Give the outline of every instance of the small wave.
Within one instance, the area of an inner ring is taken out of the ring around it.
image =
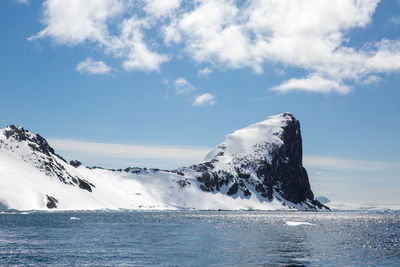
[[[76,217],[70,217],[70,220],[80,220],[80,218]]]
[[[0,211],[0,214],[5,214],[9,215],[10,214],[25,215],[34,213],[35,212],[21,211],[17,211],[11,210],[13,211],[9,210],[11,211]]]
[[[308,222],[301,222],[291,221],[287,221],[285,224],[289,226],[299,226],[306,225],[311,226],[316,225]]]

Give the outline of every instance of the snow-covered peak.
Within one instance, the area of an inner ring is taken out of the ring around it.
[[[0,130],[0,143],[4,144],[4,146],[11,148],[14,146],[16,148],[21,148],[25,147],[25,150],[19,149],[23,153],[25,154],[33,150],[45,154],[49,156],[51,154],[55,154],[54,149],[49,145],[45,139],[38,134],[35,134],[25,129],[21,126],[17,127],[13,125],[10,125],[5,128]],[[61,157],[57,155],[59,157],[62,159]]]
[[[223,164],[231,162],[233,158],[253,154],[262,146],[279,146],[283,144],[283,140],[280,138],[283,131],[283,127],[287,125],[289,121],[293,121],[296,120],[291,113],[287,113],[286,113],[268,117],[262,122],[256,123],[227,135],[224,141],[209,153],[204,160],[206,162],[217,161]]]
[[[25,163],[21,166],[28,164],[48,176],[60,181],[65,184],[76,186],[91,192],[93,185],[78,177],[73,172],[74,167],[68,164],[65,159],[58,155],[45,139],[38,134],[35,134],[21,127],[10,125],[5,128],[0,130],[0,156],[16,160]]]

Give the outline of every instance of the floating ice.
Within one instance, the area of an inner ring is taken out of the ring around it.
[[[307,225],[309,226],[316,225],[308,222],[301,222],[291,221],[287,221],[285,224],[289,226],[298,226]]]

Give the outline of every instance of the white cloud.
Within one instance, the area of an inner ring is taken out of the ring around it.
[[[193,103],[193,106],[201,106],[210,105],[210,106],[215,104],[215,97],[212,95],[208,93],[205,93],[196,97]]]
[[[396,25],[400,25],[400,16],[393,16],[395,17],[391,17],[389,21],[391,23]]]
[[[31,40],[40,38],[49,37],[58,43],[64,45],[77,45],[86,41],[99,42],[102,46],[107,42],[108,30],[107,23],[110,19],[122,14],[124,9],[123,1],[105,0],[87,0],[83,1],[77,0],[62,1],[58,0],[46,0],[43,4],[44,10],[42,22],[45,26],[43,30],[30,38]]]
[[[174,43],[179,43],[181,40],[181,35],[178,28],[176,23],[170,23],[172,24],[162,26],[162,30],[164,37],[164,43],[168,46],[169,46]]]
[[[14,0],[19,4],[26,5],[30,5],[30,0]]]
[[[191,160],[193,163],[201,161],[210,150],[209,148],[193,147],[169,146],[136,145],[116,144],[103,143],[56,139],[48,139],[49,143],[57,150],[62,151],[67,151],[78,152],[96,155],[103,157],[108,157],[126,159],[140,159],[179,160]]]
[[[363,84],[366,85],[375,84],[379,83],[382,79],[379,77],[375,75],[371,75],[367,77],[363,80]]]
[[[84,73],[91,74],[105,74],[110,72],[112,70],[111,69],[105,62],[101,61],[95,61],[90,58],[86,58],[85,60],[78,63],[75,70],[82,74]]]
[[[315,168],[325,170],[335,170],[340,171],[344,170],[365,171],[375,171],[384,170],[394,166],[393,164],[384,162],[371,161],[359,160],[346,159],[334,157],[326,157],[305,155],[303,160],[305,168]]]
[[[145,8],[144,8],[146,12],[153,15],[157,17],[170,16],[172,16],[175,9],[176,10],[181,4],[181,0],[167,0],[169,1],[163,0],[145,0],[146,4]]]
[[[185,79],[181,77],[182,78],[179,78],[174,81],[175,93],[178,94],[187,94],[192,95],[191,93],[198,89],[196,89],[196,88]],[[207,106],[215,105],[215,98],[212,94],[208,93],[203,93],[203,94],[196,96],[193,102],[192,103],[193,106],[204,106],[209,105]]]
[[[239,15],[239,9],[233,3],[233,1],[203,1],[196,5],[195,9],[184,14],[180,19],[178,25],[180,32],[185,38],[186,51],[198,62],[213,62],[225,65],[232,68],[239,68],[254,65],[251,61],[247,39],[243,32],[242,26],[236,23],[236,19]],[[253,67],[259,69],[258,65]]]
[[[196,90],[196,88],[190,84],[187,80],[181,77],[182,78],[179,78],[174,81],[175,91],[176,94],[184,94],[189,93],[195,90]]]
[[[126,70],[159,71],[162,63],[168,61],[168,57],[151,51],[144,40],[143,29],[149,27],[148,21],[132,17],[124,20],[121,25],[121,34],[118,38],[114,38],[112,44],[108,46],[108,50],[115,54],[120,55],[121,53],[127,58],[123,63],[123,68]]]
[[[151,50],[145,41],[143,31],[149,27],[149,22],[145,19],[139,19],[133,14],[129,14],[128,19],[122,15],[131,10],[132,2],[121,0],[87,0],[83,1],[77,0],[62,1],[56,0],[46,0],[43,5],[44,9],[42,23],[46,26],[43,30],[28,39],[31,40],[46,38],[52,38],[57,44],[75,46],[81,44],[90,43],[98,46],[118,58],[123,58],[123,68],[128,71],[136,70],[145,71],[159,71],[161,65],[169,59],[168,56],[159,54]],[[110,34],[109,30],[110,26],[116,26],[121,32],[115,35]]]
[[[316,74],[313,74],[306,78],[299,79],[295,78],[290,79],[279,85],[272,88],[270,90],[279,91],[285,93],[291,91],[302,91],[322,93],[328,93],[335,92],[341,94],[346,94],[350,91],[350,87],[342,84],[341,82],[325,79]]]
[[[351,83],[362,81],[380,73],[396,73],[400,71],[400,41],[383,39],[356,47],[348,46],[349,33],[352,29],[365,27],[371,23],[372,16],[380,0],[271,0],[267,1],[261,0],[238,1],[230,0],[195,0],[182,4],[180,0],[139,0],[135,1],[119,0],[71,0],[67,1],[53,0],[45,0],[44,4],[43,21],[44,29],[29,39],[49,38],[61,45],[93,45],[122,60],[122,67],[128,71],[159,71],[162,64],[168,61],[171,57],[185,55],[198,63],[212,65],[213,69],[242,68],[251,68],[257,73],[262,73],[265,64],[274,63],[299,68],[307,72],[306,77],[299,79],[290,79],[275,88],[294,88],[306,91],[348,93]],[[156,51],[162,44],[164,49],[172,48],[170,56]],[[319,90],[314,88],[319,82],[324,88]],[[205,69],[199,71],[199,75],[208,73]],[[392,23],[396,22],[398,17],[392,17]]]
[[[226,0],[218,1],[202,1],[191,11],[185,13],[179,20],[179,29],[185,43],[185,50],[199,63],[211,63],[217,66],[232,68],[252,67],[256,73],[261,73],[263,64],[270,62],[275,62],[290,66],[298,67],[313,73],[318,73],[320,77],[324,77],[324,89],[311,91],[318,92],[326,92],[327,86],[331,92],[348,93],[350,86],[343,83],[343,81],[360,80],[374,72],[391,72],[400,70],[399,61],[387,60],[391,57],[397,58],[400,54],[400,48],[396,45],[396,41],[385,40],[375,45],[367,45],[360,49],[342,46],[346,41],[346,35],[351,28],[364,27],[371,22],[371,18],[379,0],[362,0],[358,1],[342,0],[332,2],[327,0],[305,0],[301,1],[281,0],[264,1],[260,0],[248,1],[238,8],[238,2]],[[309,86],[304,87],[306,91],[310,91],[310,82],[318,80],[307,77],[299,81],[307,80]],[[297,90],[303,90],[300,86]]]
[[[400,40],[392,41],[385,39],[375,44],[376,51],[365,57],[365,67],[368,71],[383,72],[400,71]]]
[[[201,76],[208,77],[208,75],[212,73],[212,69],[207,67],[205,68],[204,68],[200,70],[199,69],[198,75]]]

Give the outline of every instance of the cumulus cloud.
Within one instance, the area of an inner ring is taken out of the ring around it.
[[[200,75],[206,75],[208,70],[250,68],[256,73],[262,73],[265,64],[274,63],[301,69],[307,73],[305,77],[296,77],[283,82],[273,89],[296,90],[319,92],[334,92],[342,94],[348,93],[352,83],[362,81],[380,73],[391,73],[400,71],[400,41],[384,39],[354,47],[348,46],[349,33],[352,29],[365,27],[371,23],[373,14],[380,0],[271,0],[267,1],[259,0],[242,1],[226,0],[215,0],[189,1],[182,4],[182,0],[139,0],[135,1],[119,0],[71,0],[67,1],[45,0],[42,18],[44,29],[32,36],[29,40],[49,38],[59,44],[72,46],[90,44],[122,60],[122,67],[128,71],[160,71],[160,66],[174,57],[183,55],[195,61],[196,65],[201,66]],[[320,85],[324,88],[316,89]]]
[[[140,19],[134,14],[126,13],[132,9],[132,2],[121,0],[87,0],[83,1],[77,0],[62,1],[56,0],[46,0],[43,5],[44,7],[42,22],[45,28],[28,39],[33,40],[45,38],[50,38],[58,44],[73,46],[89,43],[104,49],[105,53],[111,54],[118,58],[123,58],[122,67],[128,71],[136,70],[145,71],[159,71],[161,64],[168,61],[168,56],[157,53],[151,50],[144,39],[144,30],[149,28],[149,23],[147,19]],[[111,34],[109,29],[112,25],[120,30],[117,34]]]
[[[145,1],[146,5],[145,8],[144,8],[146,12],[155,16],[158,17],[172,16],[174,11],[181,5],[181,0],[171,0],[165,1],[167,0],[147,0]]]
[[[212,94],[206,93],[205,93],[196,97],[193,103],[191,104],[194,106],[204,106],[208,105],[210,106],[215,104],[215,98]]]
[[[126,70],[159,71],[161,64],[168,61],[168,56],[159,54],[155,52],[151,51],[144,40],[143,29],[149,27],[148,21],[134,17],[123,20],[121,27],[121,35],[117,38],[112,39],[112,43],[108,46],[108,50],[117,55],[122,55],[126,58],[123,64],[123,68]]]
[[[124,6],[122,1],[104,0],[87,0],[83,1],[77,0],[62,1],[56,0],[48,0],[43,3],[44,10],[42,20],[42,22],[45,28],[35,35],[29,38],[31,40],[48,37],[52,39],[59,44],[72,46],[83,43],[87,41],[97,42],[103,45],[107,43],[108,30],[107,23],[113,18],[123,13]]]
[[[89,74],[105,74],[110,72],[111,70],[111,68],[102,61],[95,61],[90,58],[86,58],[85,60],[78,63],[75,70],[82,74],[84,73]]]
[[[197,89],[185,79],[181,77],[182,78],[179,78],[174,81],[175,91],[176,94],[184,94],[189,93]]]

